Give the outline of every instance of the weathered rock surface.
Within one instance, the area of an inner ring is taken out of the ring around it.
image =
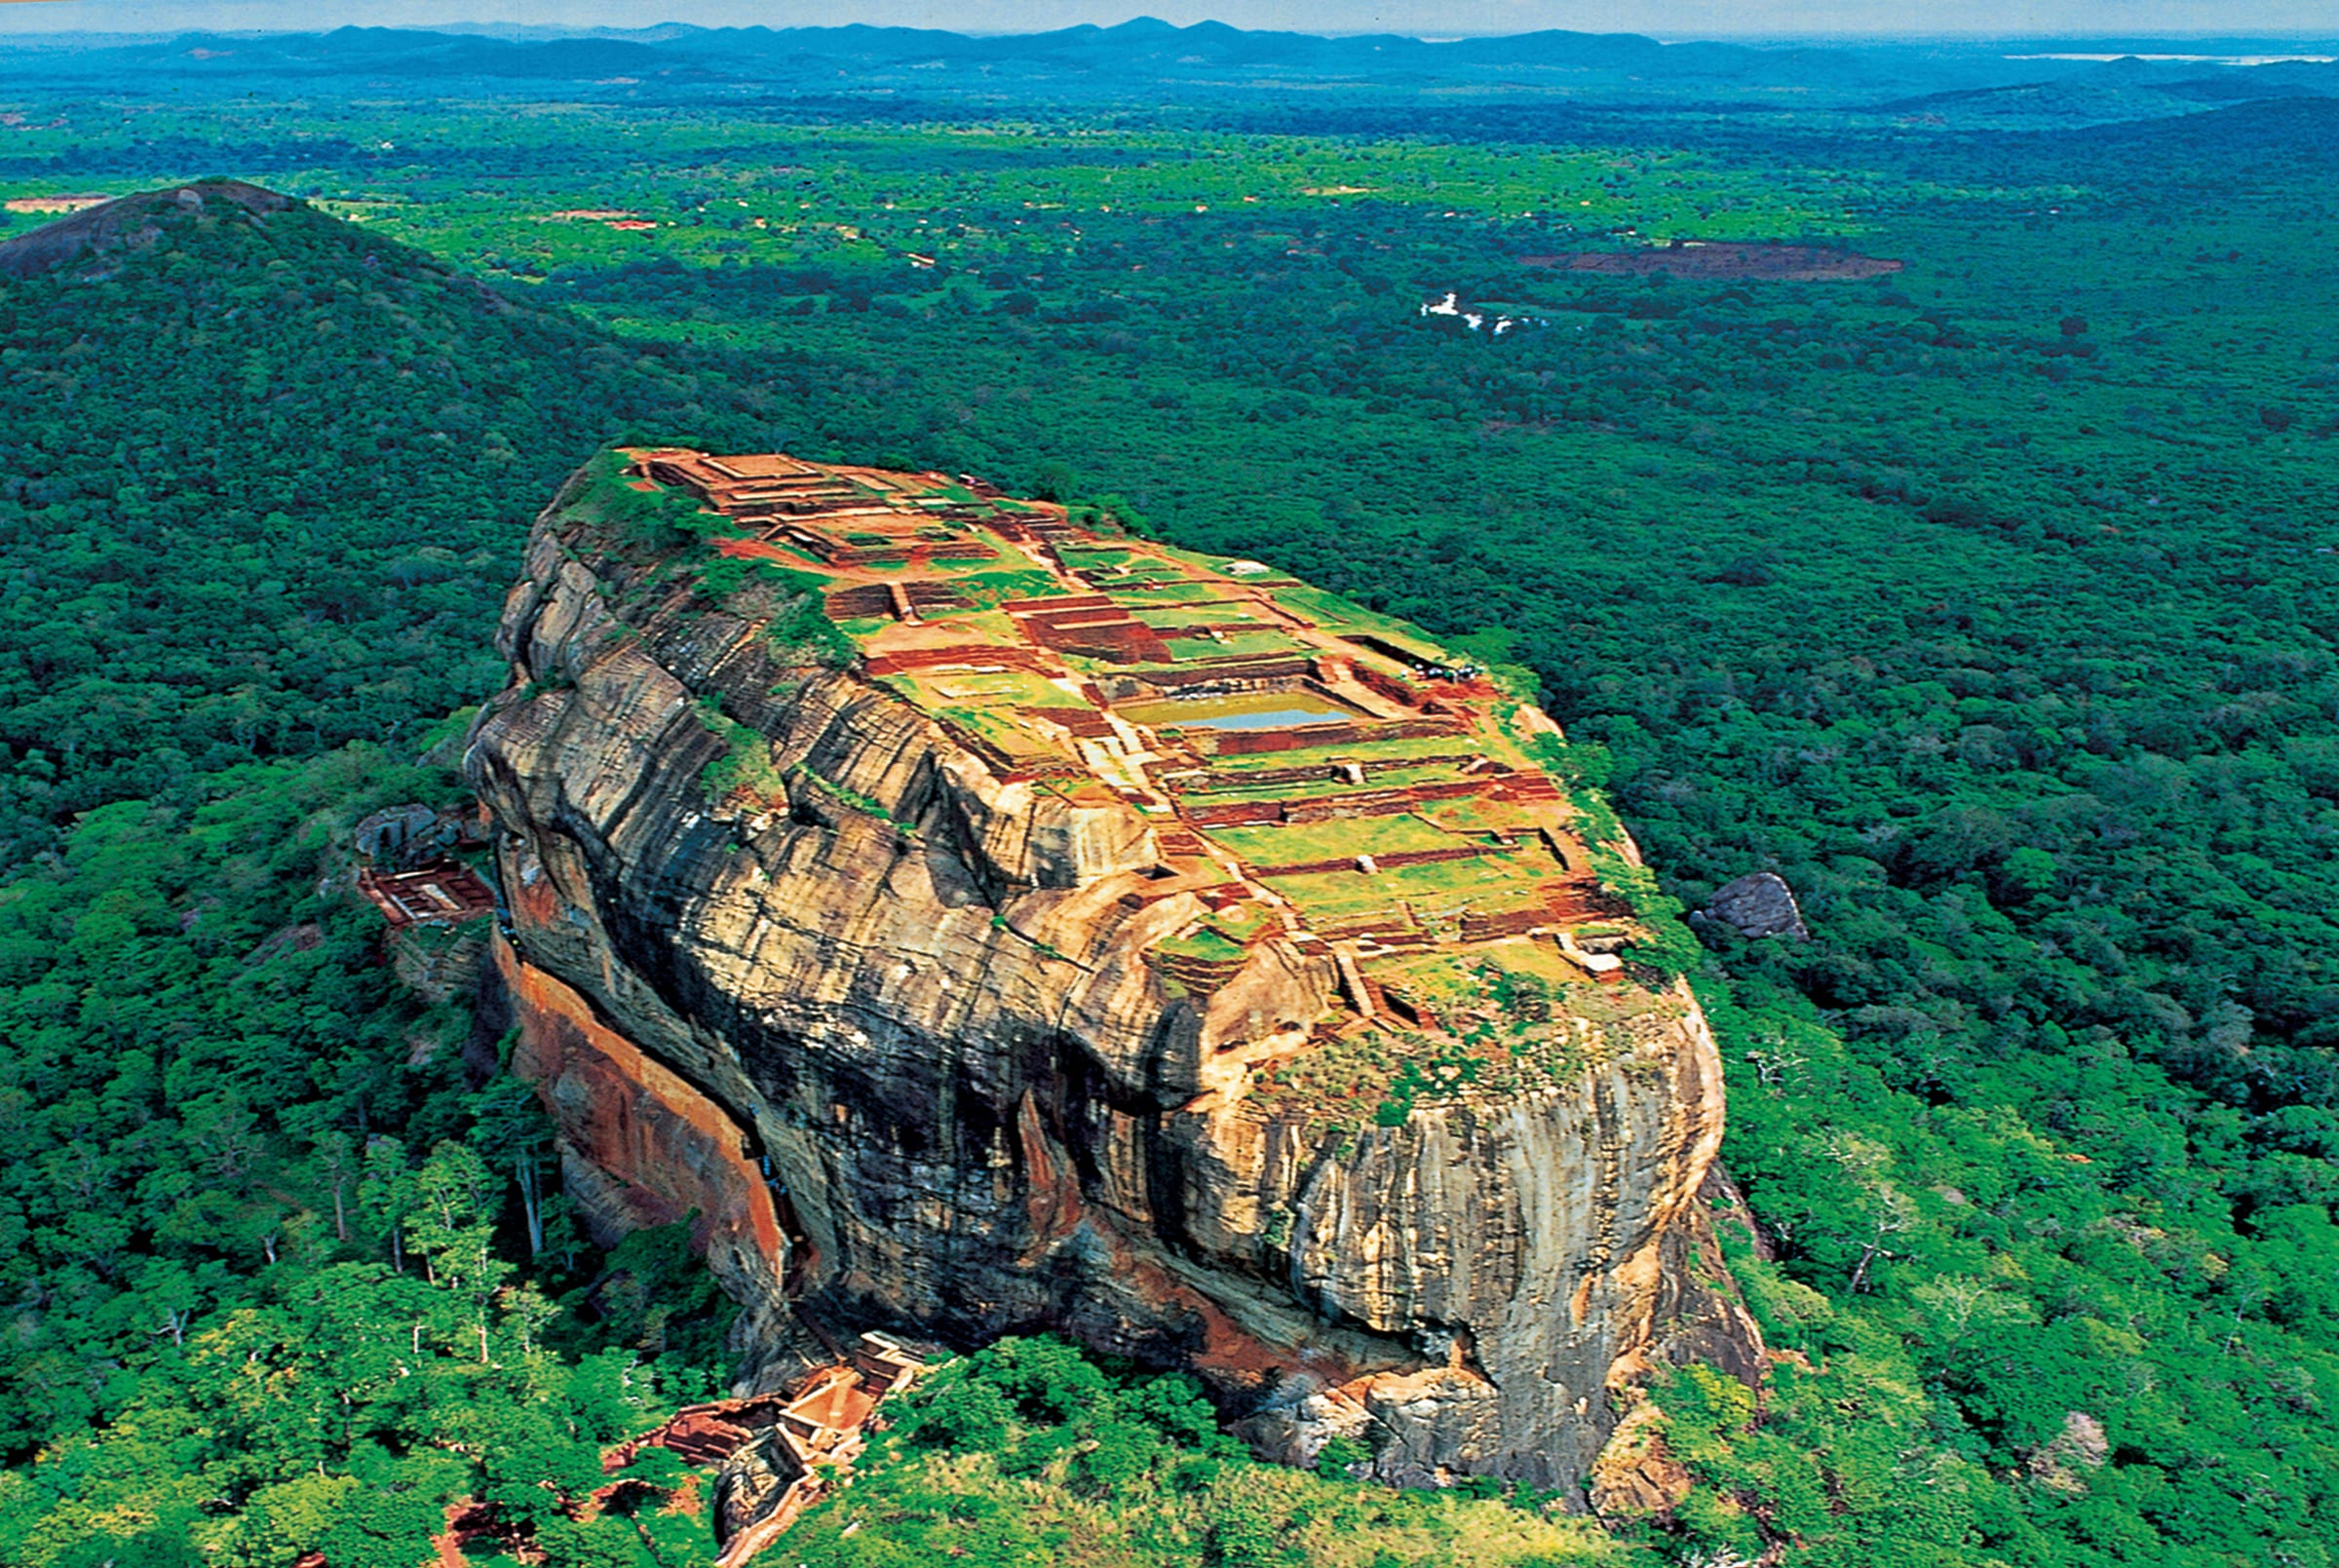
[[[833,1321],[901,1326],[962,1344],[1042,1327],[1202,1374],[1262,1450],[1300,1462],[1339,1432],[1369,1435],[1380,1475],[1408,1483],[1479,1473],[1578,1488],[1655,1363],[1705,1358],[1747,1372],[1759,1362],[1754,1328],[1733,1300],[1697,1199],[1722,1132],[1722,1081],[1712,1042],[1688,994],[1626,1055],[1533,1094],[1424,1104],[1400,1126],[1331,1126],[1279,1113],[1249,1090],[1258,1062],[1302,1050],[1341,985],[1332,960],[1275,939],[1207,997],[1166,983],[1143,949],[1196,914],[1193,895],[1124,901],[1159,860],[1154,826],[1127,805],[1085,805],[999,776],[906,701],[849,670],[792,666],[764,633],[781,589],[749,589],[716,604],[660,582],[556,509],[539,526],[499,634],[514,679],[476,726],[468,768],[494,816],[513,936],[505,962],[526,1034],[522,1069],[542,1079],[577,1187],[613,1226],[706,1208],[710,1265],[770,1325],[793,1299]],[[773,792],[711,803],[701,777],[729,747],[704,714],[709,703],[768,740]]]
[[[1759,938],[1783,937],[1797,942],[1810,938],[1793,895],[1786,883],[1773,872],[1761,871],[1740,877],[1718,888],[1698,918],[1729,927],[1743,937]]]

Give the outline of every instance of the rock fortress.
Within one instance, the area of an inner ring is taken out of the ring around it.
[[[872,1329],[962,1346],[1042,1328],[1200,1377],[1255,1448],[1302,1464],[1335,1434],[1363,1439],[1377,1475],[1402,1485],[1491,1475],[1595,1497],[1668,1491],[1677,1470],[1640,1434],[1654,1367],[1699,1359],[1752,1378],[1762,1352],[1714,1248],[1705,1210],[1724,1112],[1714,1044],[1685,984],[1634,960],[1633,906],[1613,892],[1638,857],[1597,800],[1563,784],[1560,733],[1532,704],[1423,633],[1251,561],[1198,555],[1133,537],[1092,510],[1010,497],[971,478],[645,447],[607,455],[575,478],[539,521],[499,634],[513,679],[474,727],[467,765],[493,818],[505,908],[498,957],[519,1014],[515,1068],[535,1083],[557,1127],[568,1187],[604,1233],[690,1216],[716,1276],[744,1304],[754,1376],[782,1381],[808,1333],[834,1345]]]

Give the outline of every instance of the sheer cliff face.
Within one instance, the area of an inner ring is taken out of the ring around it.
[[[1578,1486],[1654,1360],[1699,1358],[1751,1368],[1754,1331],[1731,1301],[1696,1198],[1722,1133],[1721,1081],[1711,1042],[1686,992],[1657,994],[1605,1032],[1615,1046],[1548,1080],[1420,1095],[1400,1124],[1280,1089],[1292,1064],[1373,1038],[1355,944],[1322,941],[1292,913],[1200,980],[1163,953],[1224,902],[1238,867],[1180,829],[1132,764],[1118,794],[1022,778],[863,661],[808,666],[770,633],[794,588],[753,582],[717,599],[678,575],[621,560],[576,507],[541,522],[499,636],[515,678],[475,729],[470,770],[496,818],[513,937],[504,960],[523,1019],[520,1070],[540,1080],[577,1187],[615,1224],[672,1218],[698,1206],[711,1265],[767,1324],[798,1300],[831,1319],[910,1326],[962,1343],[1043,1326],[1205,1375],[1265,1451],[1302,1460],[1334,1433],[1368,1437],[1381,1474],[1406,1482],[1476,1472]],[[1160,759],[1123,725],[1115,755]]]

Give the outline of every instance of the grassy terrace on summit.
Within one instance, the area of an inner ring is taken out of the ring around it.
[[[1442,1079],[1407,1077],[1378,1114],[1400,1121],[1415,1092],[1502,1080],[1542,1042],[1630,1044],[1578,1028],[1588,1007],[1516,1008],[1515,1000],[1612,985],[1644,997],[1633,1013],[1663,1006],[1629,982],[1621,958],[1632,906],[1602,884],[1586,817],[1542,765],[1561,745],[1551,721],[1415,630],[1304,586],[1264,566],[1089,531],[1094,510],[1009,498],[978,479],[671,448],[630,448],[597,481],[641,495],[684,495],[719,516],[704,567],[717,577],[762,566],[813,586],[871,678],[913,703],[1007,782],[1054,792],[1075,806],[1127,807],[1153,821],[1162,863],[1124,903],[1195,893],[1209,912],[1155,946],[1151,959],[1168,984],[1204,994],[1227,982],[1271,936],[1336,958],[1347,1011],[1315,1030],[1318,1044],[1368,1036],[1379,1058],[1431,1055],[1449,1065]],[[1387,1072],[1327,1077],[1318,1070],[1270,1085],[1344,1101],[1378,1098]],[[709,784],[725,792],[759,786],[755,768],[717,766]]]

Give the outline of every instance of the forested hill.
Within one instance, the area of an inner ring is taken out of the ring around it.
[[[494,1035],[455,988],[408,989],[386,960],[382,920],[349,890],[351,825],[379,806],[458,799],[452,773],[413,761],[448,711],[501,682],[486,637],[535,505],[617,425],[716,430],[740,444],[769,440],[749,400],[702,355],[690,375],[560,313],[511,301],[415,252],[258,187],[208,180],[127,199],[9,245],[23,277],[0,277],[0,1298],[12,1302],[0,1396],[0,1562],[285,1562],[318,1549],[343,1568],[408,1568],[453,1498],[510,1489],[509,1518],[551,1514],[537,1538],[558,1562],[597,1561],[543,1483],[554,1472],[599,1484],[600,1446],[706,1388],[725,1318],[677,1233],[652,1232],[607,1260],[569,1226],[548,1166],[538,1245],[513,1239],[505,1206],[517,1174],[544,1165],[541,1119],[528,1092],[495,1074]],[[426,931],[398,962],[437,963],[453,943]],[[261,1366],[270,1396],[246,1403],[238,1392]],[[441,1229],[416,1230],[422,1191]]]
[[[752,400],[699,355],[693,375],[559,312],[515,302],[413,250],[257,187],[214,179],[122,200],[0,245],[0,865],[47,845],[68,816],[110,798],[183,796],[190,778],[243,762],[390,739],[418,714],[442,713],[490,690],[501,672],[484,639],[533,505],[596,445],[632,421],[707,433],[740,445],[772,444]]]

